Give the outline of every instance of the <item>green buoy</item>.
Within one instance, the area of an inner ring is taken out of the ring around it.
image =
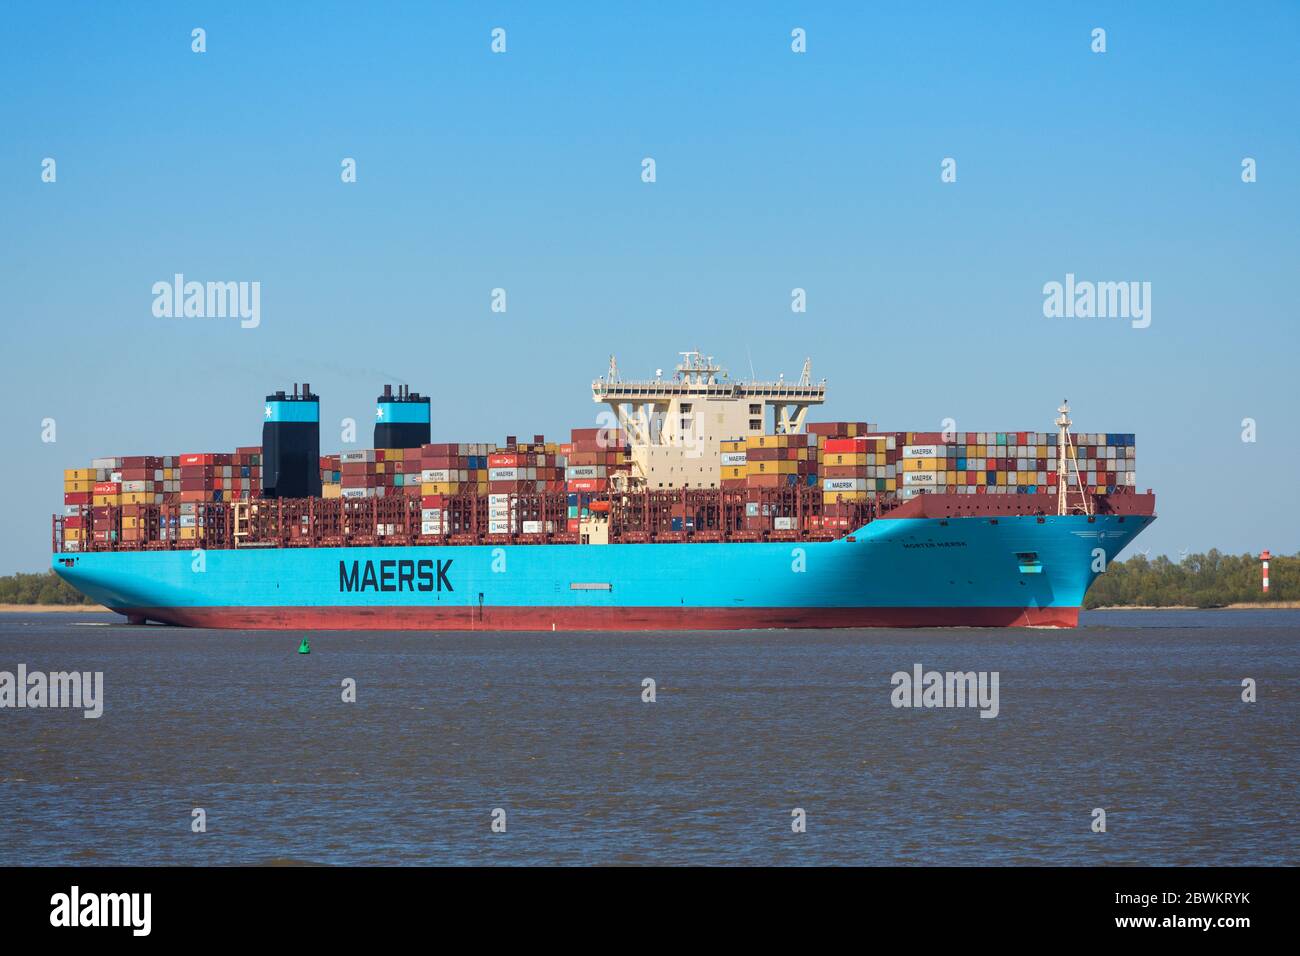
[[[298,654],[310,654],[311,650],[308,639],[304,637],[298,648]]]

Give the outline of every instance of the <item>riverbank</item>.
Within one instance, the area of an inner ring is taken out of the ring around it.
[[[1239,609],[1254,610],[1277,609],[1300,609],[1300,601],[1271,601],[1269,602],[1240,602],[1228,604],[1217,608],[1199,608],[1189,605],[1108,605],[1086,609],[1093,611],[1126,610],[1154,610],[1158,611],[1181,610],[1234,610]]]
[[[109,609],[101,605],[39,605],[17,604],[0,604],[0,613],[32,613],[67,612],[110,613]]]

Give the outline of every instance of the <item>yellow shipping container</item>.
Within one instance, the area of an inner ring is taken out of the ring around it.
[[[120,497],[122,504],[161,504],[161,496],[153,493],[137,492],[123,493]]]
[[[749,475],[798,474],[798,461],[758,461],[747,463],[746,467]]]
[[[858,454],[838,453],[825,455],[823,463],[829,466],[864,466],[868,464],[867,454],[863,453]]]
[[[79,540],[82,533],[80,529],[71,529],[65,528],[64,533],[64,541],[74,541]]]
[[[868,496],[868,492],[861,490],[857,491],[823,492],[823,502],[826,504],[833,504],[838,501],[849,502],[866,500]]]
[[[114,506],[120,503],[120,495],[92,495],[92,504],[95,506]]]
[[[193,539],[197,537],[197,528],[193,527],[181,527],[179,530],[179,537],[182,539]]]
[[[737,440],[735,441],[724,441],[720,442],[720,451],[725,453],[728,452],[744,452],[746,449],[746,440]]]
[[[460,482],[427,482],[421,484],[421,495],[452,495],[457,493],[460,489]]]
[[[887,491],[896,491],[896,479],[892,478],[888,478],[885,483]]]
[[[746,466],[723,466],[721,478],[728,480],[744,479],[746,476]]]
[[[87,468],[83,469],[68,469],[64,471],[64,477],[65,481],[94,481],[96,477],[95,469]]]
[[[932,458],[923,458],[919,459],[911,458],[903,459],[903,471],[908,472],[939,471],[939,461]]]
[[[404,449],[383,449],[385,461],[402,461],[404,457]]]
[[[337,483],[324,483],[322,486],[322,497],[326,499],[336,499],[341,497],[341,484]]]
[[[65,480],[64,485],[64,493],[88,493],[93,491],[93,487],[96,482],[92,480]]]

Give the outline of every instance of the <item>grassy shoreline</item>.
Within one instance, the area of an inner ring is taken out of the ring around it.
[[[36,613],[59,612],[79,612],[112,613],[109,609],[101,605],[93,604],[70,605],[40,604],[0,604],[0,613]]]
[[[1108,605],[1084,609],[1090,611],[1133,610],[1223,610],[1300,609],[1300,601],[1271,601],[1269,602],[1239,602],[1213,608],[1202,608],[1191,605]]]

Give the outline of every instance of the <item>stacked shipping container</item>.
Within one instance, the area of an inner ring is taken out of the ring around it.
[[[906,498],[926,491],[965,494],[1021,494],[1054,493],[1057,487],[1058,437],[1055,433],[1031,432],[969,432],[946,436],[941,433],[907,433],[903,454],[903,480],[899,496]],[[1066,450],[1070,468],[1070,487],[1075,487],[1075,468],[1084,487],[1092,494],[1112,494],[1121,489],[1135,489],[1135,436],[1128,433],[1085,433],[1074,436],[1074,445]]]
[[[883,432],[864,422],[811,423],[806,434],[756,436],[720,443],[721,490],[717,505],[744,516],[731,530],[761,535],[813,531],[841,532],[880,507],[871,500],[931,493],[980,494],[1039,494],[1056,492],[1057,434],[1044,432]],[[627,435],[619,430],[574,429],[567,444],[547,443],[539,434],[532,442],[424,444],[420,449],[363,449],[318,458],[323,498],[419,498],[420,535],[540,535],[586,532],[581,522],[607,515],[632,468]],[[64,509],[57,532],[64,551],[100,545],[206,541],[207,522],[227,525],[225,512],[209,507],[261,498],[262,449],[248,446],[234,452],[94,459],[90,467],[64,471]],[[1066,453],[1088,493],[1100,495],[1136,490],[1135,441],[1132,433],[1080,433]],[[669,533],[692,532],[699,510],[648,497],[639,520],[648,530],[663,512]],[[377,535],[401,533],[390,516],[374,529]],[[400,503],[394,500],[385,515],[402,515]],[[619,506],[628,515],[642,506],[625,502]]]
[[[611,480],[620,475],[629,476],[632,466],[628,457],[629,447],[627,434],[620,429],[584,428],[571,430],[570,441],[559,446],[558,450],[564,463],[567,516],[566,530],[571,533],[579,532],[582,520],[591,518],[591,503],[609,492]]]

